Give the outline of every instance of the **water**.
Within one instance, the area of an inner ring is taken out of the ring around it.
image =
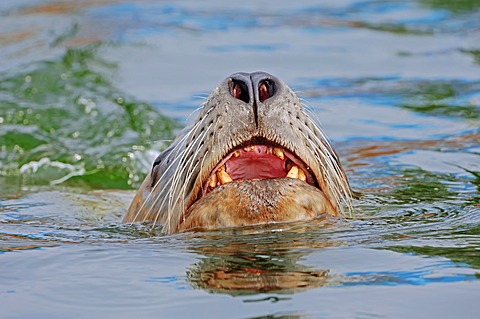
[[[224,318],[477,318],[480,293],[480,129],[480,1],[323,1],[281,2],[247,1],[240,4],[186,1],[169,2],[100,0],[63,2],[24,0],[1,2],[0,7],[0,318],[78,318],[177,317]],[[363,194],[356,202],[355,218],[166,236],[141,225],[122,225],[119,221],[156,154],[165,147],[179,129],[196,118],[192,114],[217,83],[232,72],[266,70],[287,82],[315,112],[342,159],[353,188]]]

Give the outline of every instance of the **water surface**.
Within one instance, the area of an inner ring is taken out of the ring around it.
[[[0,281],[0,318],[130,317],[271,318],[478,318],[480,251],[480,1],[317,1],[286,2],[247,1],[240,4],[186,1],[175,2],[102,0],[80,1],[20,1],[0,3]],[[231,72],[265,70],[285,80],[315,113],[339,154],[353,188],[363,194],[355,203],[355,217],[167,236],[145,225],[123,225],[119,221],[156,155],[167,146],[179,129],[195,119],[195,112],[209,92]]]

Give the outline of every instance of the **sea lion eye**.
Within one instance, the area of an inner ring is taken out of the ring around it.
[[[263,103],[265,100],[271,97],[275,94],[275,91],[274,82],[270,80],[265,80],[259,83],[259,101]]]
[[[243,82],[235,80],[234,79],[231,83],[230,88],[230,92],[233,97],[237,99],[241,100],[246,103],[249,103],[249,96],[247,86]]]

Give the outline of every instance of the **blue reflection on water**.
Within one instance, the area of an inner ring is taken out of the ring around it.
[[[462,268],[466,270],[470,269],[469,265],[462,263],[456,263],[449,261],[444,261],[446,262],[429,265],[413,271],[383,271],[361,272],[347,272],[342,275],[352,278],[352,281],[347,281],[341,285],[344,286],[360,286],[365,285],[370,286],[374,285],[379,286],[420,285],[424,285],[436,283],[451,283],[478,280],[477,276],[474,274],[464,274],[460,273],[446,274],[440,274],[441,269],[449,269],[453,271],[459,268]]]
[[[211,47],[212,51],[221,52],[247,51],[249,52],[254,51],[274,51],[285,48],[288,48],[288,46],[284,44],[231,44],[233,45],[213,46]]]

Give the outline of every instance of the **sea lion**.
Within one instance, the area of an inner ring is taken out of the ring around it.
[[[322,131],[305,109],[295,94],[286,84],[276,77],[264,72],[234,73],[226,79],[210,94],[193,125],[184,129],[173,142],[154,162],[151,171],[140,187],[123,221],[127,222],[150,221],[163,225],[165,233],[172,233],[194,229],[206,229],[308,219],[325,214],[338,216],[351,207],[351,192],[346,175],[336,154]]]

